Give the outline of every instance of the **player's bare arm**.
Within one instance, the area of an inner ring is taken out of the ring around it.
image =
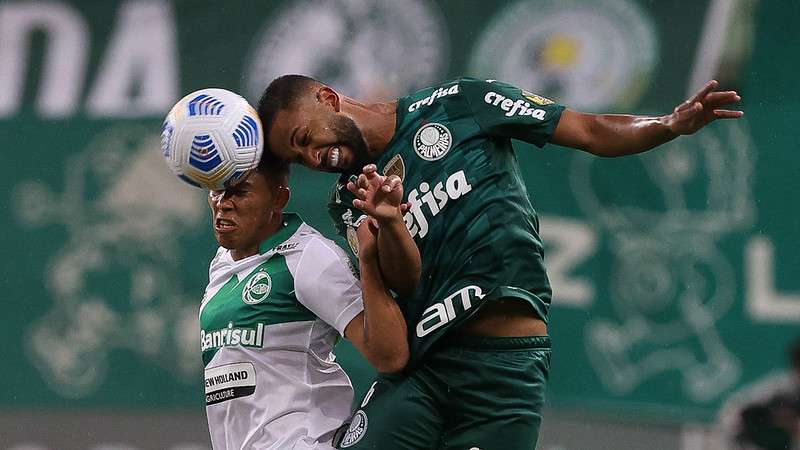
[[[743,111],[727,109],[727,107],[740,101],[741,97],[734,91],[715,91],[718,84],[716,80],[711,80],[694,95],[674,108],[673,112],[667,115],[655,117],[613,114],[595,114],[583,113],[568,109],[564,111],[552,139],[554,144],[580,149],[599,156],[610,157],[623,156],[643,152],[669,141],[681,135],[690,135],[717,119],[736,119],[743,115]]]
[[[402,296],[410,295],[415,290],[421,275],[421,260],[420,253],[406,227],[402,215],[405,207],[402,203],[403,187],[400,179],[396,176],[385,177],[377,172],[377,168],[373,163],[364,167],[356,182],[349,182],[347,188],[356,195],[354,205],[368,215],[378,227],[377,245],[380,250],[378,256],[381,272],[389,287]],[[360,234],[362,226],[366,228],[368,221],[364,221],[359,228]]]
[[[360,266],[364,311],[355,317],[346,328],[345,335],[378,371],[382,373],[398,372],[404,369],[409,359],[406,322],[397,304],[388,291],[382,277],[378,259],[378,245],[377,240],[378,230],[368,219],[358,231],[359,250],[358,254]]]

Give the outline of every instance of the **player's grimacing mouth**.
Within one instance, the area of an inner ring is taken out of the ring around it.
[[[236,229],[238,225],[235,221],[226,218],[220,217],[216,217],[214,222],[214,226],[215,230],[219,233],[225,233],[230,232]]]
[[[343,153],[344,153],[339,145],[335,145],[328,148],[325,153],[323,158],[321,158],[323,162],[323,169],[331,171],[337,171],[341,169],[341,165],[343,161]]]

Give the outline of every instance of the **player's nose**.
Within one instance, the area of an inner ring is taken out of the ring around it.
[[[211,198],[212,207],[216,210],[216,209],[223,210],[228,210],[233,208],[233,202],[230,196],[223,193],[218,195],[212,195]]]

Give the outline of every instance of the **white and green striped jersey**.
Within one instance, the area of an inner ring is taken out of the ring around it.
[[[205,388],[208,424],[214,449],[329,449],[333,433],[349,415],[353,392],[349,379],[330,351],[351,320],[363,310],[360,283],[354,275],[348,258],[340,248],[293,214],[285,214],[285,225],[278,233],[262,243],[258,254],[234,262],[228,250],[220,248],[210,265],[209,280],[200,310],[202,356],[205,367]]]

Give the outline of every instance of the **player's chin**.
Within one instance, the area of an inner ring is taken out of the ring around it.
[[[237,242],[234,236],[230,232],[224,233],[219,232],[215,230],[214,234],[217,241],[220,246],[229,250],[236,248],[236,244]]]

